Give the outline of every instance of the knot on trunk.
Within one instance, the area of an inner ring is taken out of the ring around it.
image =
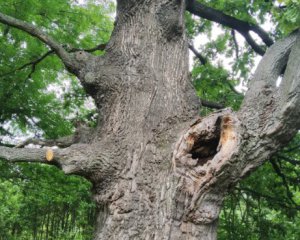
[[[204,118],[197,120],[183,136],[179,140],[173,153],[173,166],[175,174],[179,177],[179,183],[177,189],[179,198],[175,200],[182,203],[182,215],[189,220],[195,223],[205,223],[214,221],[219,216],[212,212],[208,214],[207,209],[202,209],[204,196],[214,191],[215,183],[219,180],[223,179],[224,174],[230,174],[226,172],[226,166],[231,164],[233,154],[237,152],[240,140],[239,129],[240,123],[238,119],[230,109],[226,109],[214,113]],[[222,192],[226,192],[225,188]],[[225,194],[220,193],[222,196]]]
[[[172,40],[176,39],[176,37],[181,36],[184,32],[184,23],[183,14],[185,9],[184,6],[184,1],[182,0],[172,0],[170,1],[165,2],[167,3],[162,4],[157,12],[157,18],[158,22],[162,29],[163,34],[169,41]]]

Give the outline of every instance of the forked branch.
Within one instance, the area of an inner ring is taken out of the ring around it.
[[[47,45],[58,55],[65,65],[68,70],[72,72],[76,72],[76,64],[74,60],[70,54],[63,48],[63,46],[56,41],[51,37],[44,32],[39,29],[35,26],[29,23],[23,21],[4,14],[0,12],[0,22],[7,25],[14,27],[23,31],[40,40]]]
[[[260,27],[242,20],[237,19],[229,15],[223,13],[223,12],[207,6],[194,0],[187,0],[187,10],[191,13],[198,16],[206,19],[223,25],[231,28],[239,32],[253,49],[256,52],[261,55],[263,55],[265,51],[263,48],[256,43],[249,33],[251,31],[255,32],[262,40],[267,47],[271,46],[274,42],[270,37],[267,32],[266,32]]]
[[[182,214],[185,221],[197,224],[214,222],[217,218],[222,201],[224,196],[237,182],[266,161],[281,147],[285,145],[297,132],[300,127],[300,73],[299,69],[300,63],[300,33],[296,32],[269,48],[258,68],[251,83],[250,88],[246,95],[243,106],[239,112],[235,113],[227,109],[216,112],[194,123],[180,138],[173,153],[173,167],[175,174],[179,177],[176,198],[179,207],[178,214]],[[276,87],[276,81],[287,64],[286,70],[280,87]],[[211,208],[212,203],[216,208]]]
[[[300,33],[297,31],[284,39],[280,40],[270,47],[261,61],[250,83],[249,89],[245,97],[240,113],[244,123],[249,129],[253,129],[257,134],[270,136],[273,134],[278,135],[283,142],[288,141],[299,128],[300,124],[299,116],[300,112],[300,72],[299,70],[300,60],[299,56],[300,52]],[[282,82],[278,88],[276,85],[277,81],[282,77]],[[286,67],[286,69],[283,77],[281,74]]]
[[[299,69],[300,63],[300,32],[296,31],[287,37],[277,42],[269,48],[258,67],[250,84],[249,89],[245,97],[243,104],[239,113],[239,117],[245,126],[244,131],[244,135],[248,140],[245,145],[248,148],[257,149],[253,155],[257,155],[252,160],[247,162],[241,176],[244,176],[259,166],[271,156],[278,149],[282,147],[289,142],[298,131],[300,127],[300,73]],[[276,86],[276,82],[282,77],[280,86]],[[283,76],[281,75],[283,68],[286,68]]]
[[[50,55],[53,54],[53,50],[51,50],[47,52],[36,59],[27,63],[26,63],[19,67],[13,70],[8,72],[1,75],[0,74],[0,78],[3,77],[4,77],[13,73],[17,71],[23,70],[24,69],[30,66],[31,66],[32,70],[32,72],[34,71],[38,63],[39,64],[41,62]]]
[[[47,58],[49,56],[55,52],[53,50],[49,50],[44,54],[34,60],[30,61],[15,69],[0,75],[0,78],[11,74],[17,71],[23,70],[24,69],[28,67],[32,67],[30,68],[32,69],[30,75],[33,73],[37,65]],[[92,48],[85,49],[73,48],[70,50],[68,50],[69,53],[78,52],[89,52],[87,53],[94,52],[99,50],[104,51],[107,44],[100,44]]]

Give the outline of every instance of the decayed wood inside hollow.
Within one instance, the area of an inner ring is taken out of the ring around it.
[[[202,136],[197,135],[194,140],[194,144],[191,150],[190,149],[190,154],[192,154],[192,159],[198,160],[197,161],[197,165],[204,165],[205,163],[213,158],[217,152],[217,149],[219,144],[221,131],[220,126],[220,121],[217,121],[217,126],[213,134],[207,138]]]

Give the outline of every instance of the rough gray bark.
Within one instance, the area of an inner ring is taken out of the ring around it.
[[[66,148],[54,150],[54,158],[46,162],[44,149],[10,149],[0,146],[0,158],[13,161],[35,161],[59,165],[65,173],[82,175],[93,183],[94,198],[98,205],[99,213],[96,225],[95,239],[173,239],[193,239],[212,240],[216,238],[218,216],[225,194],[243,177],[248,174],[264,162],[280,147],[290,140],[300,126],[299,113],[300,90],[299,75],[300,55],[299,32],[294,34],[275,44],[268,50],[252,81],[241,110],[235,113],[228,109],[221,110],[205,118],[197,118],[199,104],[190,81],[188,71],[188,45],[185,34],[184,17],[185,1],[171,0],[118,0],[116,25],[104,56],[96,57],[84,51],[60,54],[60,47],[45,40],[46,44],[53,48],[65,63],[67,68],[77,75],[85,89],[95,100],[101,117],[92,137]],[[280,88],[276,88],[275,82],[287,63],[286,73]],[[23,24],[16,25],[11,18],[11,25],[30,32]],[[37,37],[41,39],[39,31],[34,31]],[[72,59],[70,67],[68,59]]]

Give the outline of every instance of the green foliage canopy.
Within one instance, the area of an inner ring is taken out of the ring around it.
[[[3,138],[0,144],[6,144],[5,136],[12,140],[19,135],[33,134],[37,137],[52,138],[68,135],[74,131],[73,121],[78,119],[88,121],[91,125],[95,119],[95,111],[86,105],[90,100],[74,77],[65,72],[59,59],[41,42],[21,31],[4,25],[0,25],[0,134]],[[90,184],[77,177],[66,177],[53,167],[25,164],[11,165],[0,161],[1,174],[0,179],[0,239],[90,239],[94,220],[95,208],[90,198]],[[298,185],[300,180],[300,139],[298,135],[291,144],[255,173],[236,187],[225,201],[221,216],[219,234],[219,239],[299,239],[299,214],[300,194]],[[245,89],[255,66],[257,55],[249,45],[242,40],[237,41],[238,33],[231,29],[204,19],[195,18],[190,13],[186,13],[187,32],[191,42],[196,38],[202,42],[197,49],[206,61],[204,65],[196,58],[191,72],[194,85],[199,97],[238,110],[244,95],[239,89]],[[30,0],[24,1],[8,0],[0,2],[0,8],[3,13],[37,25],[65,46],[68,51],[76,49],[89,49],[108,41],[113,27],[114,4],[109,1],[88,0],[81,3],[75,0]],[[296,0],[267,1],[263,0],[250,1],[236,0],[203,0],[202,4],[249,23],[261,26],[270,26],[267,32],[274,41],[300,27],[300,2]],[[209,114],[212,110],[203,106],[201,115]],[[262,49],[267,49],[261,41],[256,40]],[[101,50],[93,54],[104,54]],[[216,36],[216,26],[219,30]]]

